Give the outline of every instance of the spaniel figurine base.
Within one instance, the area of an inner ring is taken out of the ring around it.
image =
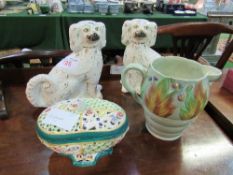
[[[102,22],[86,21],[82,21],[71,25],[69,29],[70,43],[70,47],[73,52],[62,60],[47,74],[40,74],[30,79],[27,84],[26,91],[26,95],[31,104],[36,107],[47,107],[52,105],[60,101],[78,97],[102,98],[102,95],[100,91],[102,87],[98,85],[102,70],[103,64],[103,59],[101,49],[105,46],[106,42],[106,31],[105,26]]]
[[[151,22],[147,20],[141,19],[134,19],[132,20],[126,20],[123,25],[122,30],[122,36],[121,41],[126,47],[123,58],[123,62],[124,66],[126,66],[132,63],[136,63],[140,64],[146,68],[148,68],[149,64],[154,60],[160,57],[161,57],[161,55],[152,49],[150,47],[154,45],[156,40],[157,32],[157,26],[155,22]],[[135,87],[136,92],[140,94],[140,86],[142,82],[142,77],[138,72],[134,71],[129,71],[127,75],[127,78],[130,84],[134,87]],[[126,93],[127,91],[122,85],[122,92]]]

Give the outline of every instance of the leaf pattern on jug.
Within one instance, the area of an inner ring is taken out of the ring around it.
[[[204,89],[201,81],[199,82],[198,82],[194,88],[194,90],[192,86],[188,86],[186,89],[186,98],[185,98],[183,106],[181,106],[180,113],[180,118],[183,120],[188,120],[193,118],[198,115],[197,114],[203,110],[207,102],[207,93]]]
[[[148,92],[145,97],[145,103],[149,110],[155,114],[161,117],[166,117],[171,116],[175,109],[175,107],[173,103],[173,96],[176,91],[175,89],[171,88],[171,86],[172,80],[167,78],[160,80],[156,85],[155,83],[151,85]]]

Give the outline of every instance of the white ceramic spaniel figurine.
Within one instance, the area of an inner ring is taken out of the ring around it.
[[[0,0],[0,10],[4,8],[6,4],[6,1],[4,0]]]
[[[48,0],[48,3],[50,7],[52,13],[60,13],[64,11],[63,6],[61,0]]]
[[[154,45],[156,40],[157,34],[157,24],[144,19],[135,19],[131,20],[126,20],[123,25],[122,30],[122,36],[121,41],[126,47],[123,58],[123,63],[125,67],[131,63],[137,63],[145,67],[146,68],[148,68],[149,64],[154,60],[160,57],[161,57],[161,55],[152,49],[150,47]],[[142,80],[142,76],[137,72],[132,70],[128,72],[127,77],[127,78],[129,82],[135,89],[138,94],[140,94],[141,88],[140,88]],[[127,91],[122,85],[122,92],[127,92]]]
[[[64,11],[63,5],[61,1],[62,0],[30,0],[30,2],[36,3],[40,5],[48,5],[50,9],[51,12],[54,13],[60,13]]]
[[[101,50],[106,44],[106,31],[105,26],[102,22],[86,21],[82,21],[71,25],[69,29],[70,47],[73,52],[62,60],[47,74],[40,74],[30,79],[27,84],[26,91],[26,95],[31,104],[36,107],[46,107],[51,105],[57,102],[62,100],[69,99],[77,97],[81,97],[102,98],[101,89],[101,85],[98,85],[102,70],[103,64],[103,59]]]

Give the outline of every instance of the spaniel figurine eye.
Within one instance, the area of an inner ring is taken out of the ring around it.
[[[144,26],[144,27],[147,31],[149,28],[149,26]]]
[[[88,28],[84,28],[83,30],[84,32],[88,32],[90,30]]]
[[[100,29],[97,27],[94,29],[97,31]]]
[[[134,25],[133,28],[137,29],[139,26],[138,25]]]

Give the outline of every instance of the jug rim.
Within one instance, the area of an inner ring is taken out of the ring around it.
[[[152,70],[157,73],[161,76],[165,78],[174,79],[180,81],[200,81],[207,78],[208,76],[208,74],[204,71],[203,70],[202,64],[198,63],[198,62],[184,57],[176,56],[163,56],[159,57],[160,58],[154,60],[154,61],[150,63],[151,65]],[[200,72],[204,75],[199,78],[183,78],[175,77],[167,75],[166,75],[160,71],[156,70],[155,66],[154,68],[154,63],[161,60],[169,60],[169,62],[172,58],[174,62],[174,59],[179,61],[180,62],[192,63],[193,64],[200,68]]]

